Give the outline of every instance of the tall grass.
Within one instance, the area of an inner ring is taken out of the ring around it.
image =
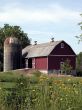
[[[8,89],[7,86],[5,89],[4,86],[0,88],[0,110],[82,110],[82,78],[70,77],[51,77],[44,75],[37,75],[29,77],[21,76],[17,77],[17,78],[12,86]],[[13,78],[13,73],[12,76]],[[7,83],[6,81],[5,83]]]

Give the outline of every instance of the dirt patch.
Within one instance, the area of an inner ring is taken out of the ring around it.
[[[39,71],[35,69],[31,69],[25,68],[24,69],[20,69],[14,70],[12,71],[18,74],[22,74],[26,76],[32,76],[34,74],[32,73],[37,73]]]

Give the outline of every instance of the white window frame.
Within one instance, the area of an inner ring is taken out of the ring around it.
[[[64,48],[64,43],[61,43],[61,48]]]

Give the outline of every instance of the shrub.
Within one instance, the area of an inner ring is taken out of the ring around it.
[[[12,107],[12,110],[24,110],[26,95],[27,97],[27,89],[29,86],[28,87],[29,84],[27,78],[23,76],[22,76],[19,78],[18,79],[15,86],[14,87],[13,89],[12,87],[6,96],[6,107],[10,110],[11,110]]]
[[[31,74],[33,74],[37,77],[40,77],[42,73],[40,71],[36,71]]]
[[[82,70],[81,69],[77,69],[76,72],[77,77],[78,76],[82,76]]]

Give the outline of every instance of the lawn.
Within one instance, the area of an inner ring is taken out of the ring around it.
[[[0,110],[82,110],[82,79],[80,76],[79,78],[77,77],[67,76],[61,77],[56,76],[44,75],[39,73],[35,73],[32,75],[27,77],[16,73],[17,74],[13,73],[9,72],[11,73],[1,73],[0,76]],[[40,75],[37,75],[38,74]]]

